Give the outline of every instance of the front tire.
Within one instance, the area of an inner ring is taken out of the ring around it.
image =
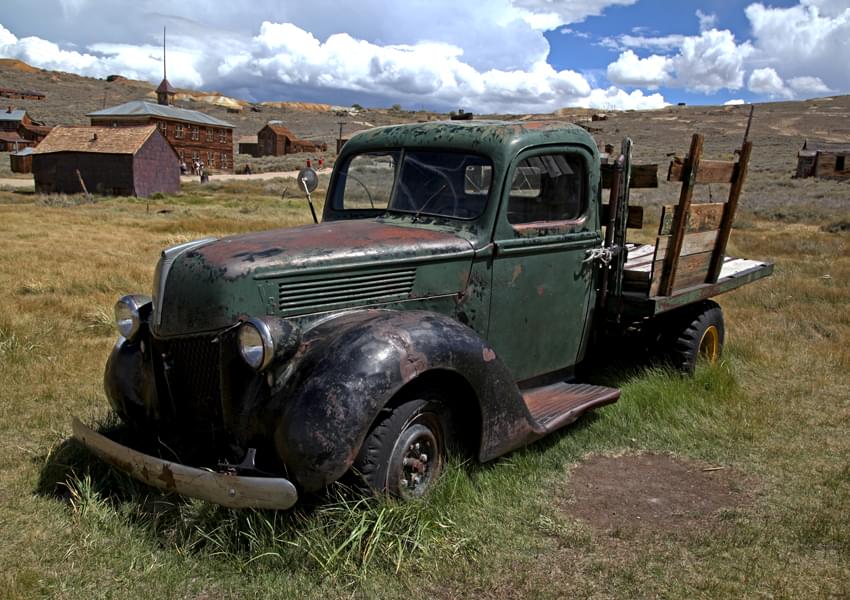
[[[433,488],[445,464],[447,427],[445,421],[446,410],[436,397],[430,394],[420,394],[421,398],[408,401],[388,410],[375,424],[364,441],[353,465],[353,470],[368,487],[379,493],[387,493],[405,500],[422,497]]]

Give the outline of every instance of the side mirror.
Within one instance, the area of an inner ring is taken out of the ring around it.
[[[308,203],[310,208],[314,223],[318,224],[317,216],[311,198],[311,192],[317,188],[319,181],[317,171],[309,166],[303,168],[298,172],[297,177],[298,183],[305,190]]]

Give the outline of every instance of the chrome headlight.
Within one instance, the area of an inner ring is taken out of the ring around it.
[[[116,326],[120,335],[130,341],[133,341],[139,331],[142,321],[146,319],[150,311],[151,298],[143,295],[127,295],[118,300],[114,308]]]
[[[297,327],[288,321],[274,317],[251,318],[242,323],[238,330],[237,342],[240,354],[248,366],[257,371],[265,370],[274,360],[284,360],[293,354],[300,343],[300,332]]]

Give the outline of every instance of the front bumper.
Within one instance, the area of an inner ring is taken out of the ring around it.
[[[115,442],[89,428],[78,419],[73,418],[73,434],[75,438],[100,458],[129,475],[151,486],[232,508],[288,509],[296,503],[298,496],[296,488],[289,480],[282,478],[238,476],[190,467],[151,456],[131,449]]]

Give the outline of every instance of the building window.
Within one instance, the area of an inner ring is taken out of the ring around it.
[[[162,122],[160,123],[159,124],[159,128],[162,135],[167,137],[167,123],[163,122]]]
[[[228,168],[228,157],[227,153],[222,152],[220,156],[221,162],[220,166],[224,169]]]
[[[194,141],[199,141],[200,137],[199,132],[199,128],[196,126],[191,126],[191,139]]]
[[[836,157],[836,163],[835,170],[838,171],[844,171],[846,167],[846,165],[845,161],[846,157],[843,155]]]
[[[182,139],[183,137],[183,125],[181,124],[175,124],[174,133],[174,137],[177,139]]]
[[[200,159],[200,155],[198,151],[193,151],[192,156],[193,162],[199,162]]]
[[[227,131],[224,129],[220,129],[219,132],[219,142],[224,143],[226,143],[227,139]]]
[[[214,165],[214,153],[208,150],[207,155],[207,165],[211,167]]]
[[[206,135],[205,140],[208,142],[213,142],[214,140],[214,130],[211,128],[206,128]]]

